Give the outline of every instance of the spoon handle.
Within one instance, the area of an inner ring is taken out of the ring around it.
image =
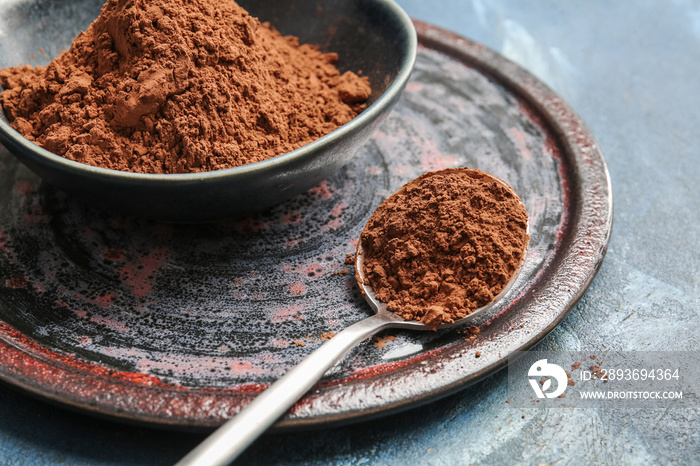
[[[356,344],[383,329],[392,326],[392,322],[379,315],[373,315],[350,326],[340,332],[309,355],[300,363],[258,396],[233,418],[224,424],[176,464],[176,466],[215,466],[228,464],[240,455],[249,445],[281,416],[300,398],[340,359]]]

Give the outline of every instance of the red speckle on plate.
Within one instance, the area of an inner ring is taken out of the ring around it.
[[[322,199],[331,199],[332,195],[331,189],[325,180],[315,187],[310,189],[308,192],[313,195],[320,197]]]
[[[120,276],[126,285],[132,288],[133,294],[137,297],[143,297],[147,295],[151,292],[153,284],[153,277],[156,272],[167,259],[170,253],[169,248],[160,248],[140,258],[130,261],[120,269]]]
[[[241,220],[236,223],[236,227],[239,231],[244,232],[258,232],[266,229],[269,226],[264,222],[251,217]]]
[[[28,277],[14,277],[6,280],[6,286],[10,288],[19,289],[24,288],[28,285],[29,281]]]
[[[116,293],[112,292],[111,292],[104,295],[98,297],[96,301],[98,302],[100,306],[105,307],[106,307],[112,304],[112,303],[117,297]]]
[[[302,215],[297,211],[293,211],[295,212],[291,212],[284,215],[284,220],[283,220],[286,225],[294,225],[300,223],[302,219]]]
[[[121,332],[128,332],[129,328],[121,322],[109,317],[93,314],[88,316],[88,314],[86,311],[78,310],[73,311],[78,317],[90,320],[90,321],[95,323],[104,325],[109,328],[117,330]]]
[[[303,282],[299,281],[289,284],[288,288],[289,292],[295,295],[301,295],[305,293],[306,291],[306,287]]]
[[[306,267],[305,270],[305,275],[309,277],[318,278],[324,275],[326,272],[325,268],[320,264],[316,263],[317,264],[312,264]]]
[[[443,154],[438,147],[436,141],[433,140],[426,137],[420,138],[413,138],[413,142],[421,147],[420,155],[422,160],[422,166],[425,171],[439,170],[456,166],[459,161],[458,157],[453,154]]]
[[[525,132],[517,128],[510,128],[508,131],[516,144],[516,146],[524,158],[529,159],[533,158],[531,152],[527,146],[527,142],[528,138]]]
[[[345,202],[341,200],[334,206],[330,213],[331,216],[335,216],[337,217],[341,215],[343,211],[347,208],[347,206]]]
[[[34,184],[22,181],[19,181],[14,184],[13,189],[15,193],[26,195],[32,194],[36,191],[36,187]]]
[[[86,336],[80,336],[76,338],[77,342],[82,345],[88,345],[92,343],[92,339],[90,337]]]
[[[343,221],[339,218],[329,220],[326,224],[325,223],[322,227],[322,232],[326,232],[330,230],[334,230],[339,228],[343,225]]]
[[[282,322],[290,320],[299,320],[303,319],[302,311],[305,309],[304,306],[300,305],[293,304],[293,305],[283,307],[273,312],[271,316],[270,321],[274,323]]]
[[[106,260],[115,262],[120,261],[125,261],[125,251],[122,249],[110,248],[105,251],[104,256]]]

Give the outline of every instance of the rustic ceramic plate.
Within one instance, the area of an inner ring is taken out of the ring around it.
[[[353,252],[362,227],[378,204],[398,187],[426,171],[464,165],[488,171],[510,183],[522,197],[531,217],[531,249],[519,279],[501,305],[479,322],[480,332],[475,339],[466,328],[440,332],[393,332],[359,345],[277,424],[278,428],[311,427],[368,418],[412,407],[463,388],[505,366],[508,354],[531,347],[557,325],[585,290],[602,262],[611,229],[611,190],[604,160],[593,138],[576,114],[553,92],[524,70],[480,45],[425,24],[417,23],[421,44],[413,77],[393,114],[354,161],[310,191],[259,216],[203,226],[173,226],[113,215],[88,206],[43,184],[2,149],[0,159],[0,379],[33,394],[89,412],[156,425],[191,429],[218,426],[330,336],[370,312],[359,293],[345,255]]]

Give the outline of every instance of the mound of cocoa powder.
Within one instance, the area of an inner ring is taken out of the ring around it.
[[[407,184],[383,202],[369,220],[360,238],[363,254],[363,272],[366,282],[374,291],[379,300],[386,303],[388,310],[408,320],[418,320],[433,328],[442,323],[450,323],[489,303],[503,290],[522,263],[529,239],[527,231],[527,212],[515,192],[504,184],[495,181],[482,171],[467,169],[449,169],[425,174]]]
[[[149,173],[180,173],[209,171],[253,163],[296,149],[328,133],[354,118],[362,109],[371,92],[368,79],[349,72],[341,75],[335,66],[337,54],[320,52],[316,46],[300,45],[295,37],[283,37],[268,24],[262,24],[232,0],[107,0],[98,18],[76,38],[71,47],[45,67],[17,67],[0,70],[0,83],[4,88],[0,101],[11,125],[28,139],[57,154],[79,162],[118,170]]]

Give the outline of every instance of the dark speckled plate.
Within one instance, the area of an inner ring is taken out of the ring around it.
[[[189,429],[218,426],[310,352],[327,336],[366,316],[369,311],[354,283],[352,265],[345,265],[345,255],[354,252],[357,237],[376,205],[401,185],[426,171],[464,165],[488,171],[509,182],[521,196],[531,217],[531,248],[521,276],[502,304],[479,322],[481,333],[471,340],[462,328],[443,332],[392,332],[358,346],[276,425],[284,429],[360,420],[414,406],[458,390],[505,366],[508,354],[532,346],[559,323],[587,287],[602,261],[611,229],[611,190],[603,157],[584,124],[561,99],[527,72],[482,46],[428,25],[417,23],[421,45],[413,77],[395,111],[358,157],[336,176],[266,214],[235,221],[198,226],[175,226],[116,216],[92,208],[41,183],[4,150],[0,150],[0,379],[21,389],[82,410],[128,420]]]

